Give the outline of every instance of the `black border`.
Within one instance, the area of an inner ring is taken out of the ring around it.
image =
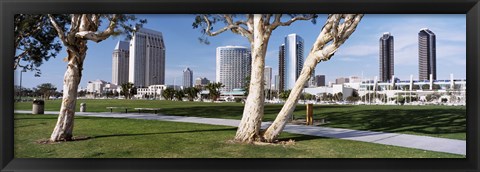
[[[478,115],[479,95],[479,59],[480,5],[479,0],[322,0],[231,0],[110,0],[102,1],[88,0],[84,1],[74,0],[1,0],[0,5],[1,20],[0,29],[0,51],[1,55],[0,92],[0,147],[1,156],[0,163],[0,171],[126,171],[242,171],[246,170],[259,171],[479,171],[479,120]],[[7,58],[14,56],[13,45],[13,14],[18,13],[48,13],[54,13],[156,13],[160,14],[203,13],[347,13],[396,14],[427,14],[440,13],[467,14],[467,94],[467,157],[463,159],[279,159],[150,159],[14,159],[13,150],[13,74],[13,58]]]

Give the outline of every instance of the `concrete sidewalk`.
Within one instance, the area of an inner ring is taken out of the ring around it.
[[[462,155],[466,155],[466,141],[462,140],[449,139],[405,134],[364,131],[345,129],[313,126],[297,125],[286,125],[284,131],[290,133],[333,138],[350,140],[389,145],[425,150],[432,151],[449,153]],[[177,122],[184,122],[205,124],[218,125],[237,127],[241,120],[194,117],[172,116],[159,114],[147,113],[141,113],[133,112],[129,113],[107,112],[76,112],[75,114],[79,116],[104,117],[117,118],[142,119],[149,120],[157,120]],[[45,111],[45,114],[50,114],[57,115],[59,111]],[[262,128],[265,128],[271,124],[271,122],[262,122]],[[31,111],[20,110],[16,110],[15,113],[31,113]]]

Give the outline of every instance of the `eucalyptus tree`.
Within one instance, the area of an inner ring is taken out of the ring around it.
[[[47,15],[43,14],[16,14],[14,17],[14,45],[15,49],[14,64],[14,70],[20,67],[26,70],[36,71],[34,76],[38,76],[41,74],[39,67],[43,62],[48,60],[57,56],[62,47],[60,41],[56,40],[57,35],[55,30],[51,24]],[[60,24],[58,25],[65,26],[69,22],[68,15],[57,15],[56,19]],[[27,63],[25,64],[21,64],[22,61]]]
[[[136,19],[135,15],[113,14],[69,14],[69,25],[67,26],[59,21],[59,15],[48,14],[48,17],[53,27],[56,31],[59,39],[67,51],[67,56],[64,60],[67,64],[67,68],[64,76],[63,89],[63,98],[57,122],[49,140],[54,142],[59,141],[65,141],[72,140],[73,136],[73,131],[75,110],[78,86],[82,77],[83,66],[86,56],[88,47],[87,45],[87,41],[100,42],[114,35],[126,34],[128,38],[132,32],[146,22],[146,20],[141,20],[137,23],[133,23]],[[107,24],[105,27],[101,26],[103,24]]]
[[[242,117],[234,140],[241,142],[251,142],[261,138],[260,129],[262,120],[264,113],[264,78],[265,58],[266,52],[271,35],[274,30],[281,26],[288,26],[297,21],[302,20],[310,20],[314,23],[316,22],[317,14],[290,14],[288,20],[284,21],[286,17],[282,17],[282,14],[247,14],[243,15],[225,14],[203,14],[196,16],[193,25],[194,28],[201,28],[201,32],[207,36],[215,36],[228,31],[238,34],[244,37],[249,41],[251,48],[252,63],[249,90]],[[221,23],[220,29],[213,31],[214,27],[216,23]],[[201,40],[208,43],[208,39],[204,36]]]
[[[277,139],[293,112],[303,89],[303,87],[310,77],[317,64],[321,62],[330,60],[334,54],[356,29],[364,14],[329,14],[327,19],[305,61],[300,75],[296,81],[294,86],[286,102],[274,121],[265,131],[262,140],[268,142],[273,142]]]

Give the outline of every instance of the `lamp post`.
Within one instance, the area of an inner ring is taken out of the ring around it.
[[[19,97],[19,101],[23,100],[22,99],[22,73],[27,71],[24,69],[23,68],[20,72],[20,88],[19,92],[20,90]]]

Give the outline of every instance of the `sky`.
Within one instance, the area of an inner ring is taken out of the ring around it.
[[[437,79],[450,79],[450,74],[453,74],[455,79],[466,79],[466,19],[464,14],[366,14],[361,21],[356,30],[329,61],[319,63],[315,70],[315,75],[326,75],[326,82],[334,82],[336,78],[341,77],[359,76],[365,79],[372,79],[379,74],[379,38],[386,32],[390,32],[394,37],[394,75],[402,80],[409,80],[412,74],[414,79],[418,79],[418,32],[423,28],[428,28],[436,34],[437,62]],[[202,35],[199,29],[193,29],[192,24],[194,20],[194,15],[164,14],[150,14],[148,15],[137,15],[137,18],[147,19],[148,23],[144,27],[162,32],[166,48],[166,57],[165,82],[169,85],[174,84],[181,85],[183,79],[182,71],[188,66],[193,72],[193,78],[205,77],[212,81],[215,81],[215,67],[216,47],[222,46],[233,45],[250,47],[246,38],[228,31],[214,37],[209,37],[210,45],[199,43],[198,38]],[[304,39],[304,49],[305,59],[328,16],[320,14],[315,25],[308,21],[298,21],[287,27],[279,27],[273,32],[269,42],[266,57],[266,66],[273,67],[273,76],[278,75],[278,57],[279,47],[284,41],[285,36],[292,33],[296,33]],[[119,36],[110,38],[99,43],[89,41],[87,55],[84,64],[83,75],[79,87],[86,88],[87,82],[99,79],[109,82],[112,80],[112,53],[117,42],[126,38]],[[40,77],[35,77],[33,72],[23,72],[22,77],[22,87],[32,88],[43,83],[51,83],[56,86],[58,91],[63,90],[63,77],[68,64],[62,60],[67,55],[64,47],[56,58],[51,58],[40,67],[42,73]],[[20,79],[20,70],[16,70],[15,85],[19,85]],[[215,30],[221,26],[215,26]]]

